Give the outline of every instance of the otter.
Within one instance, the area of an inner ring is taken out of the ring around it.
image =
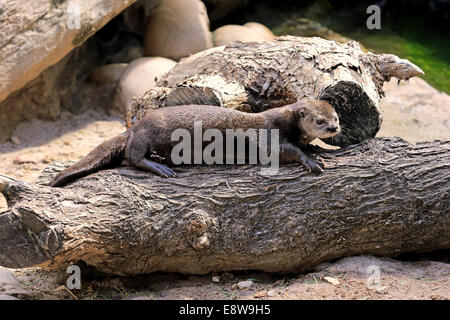
[[[171,141],[172,131],[181,128],[194,132],[194,121],[201,121],[203,129],[217,129],[224,133],[228,129],[279,129],[279,163],[300,163],[309,172],[321,173],[325,167],[323,160],[314,158],[302,151],[306,145],[316,138],[327,138],[336,135],[340,130],[338,115],[330,104],[324,101],[318,100],[301,100],[295,103],[257,113],[248,113],[222,107],[205,105],[185,105],[168,107],[152,110],[144,117],[136,122],[125,132],[99,145],[84,158],[60,173],[49,184],[54,187],[60,187],[73,180],[103,169],[120,165],[123,161],[132,166],[165,177],[176,177],[175,172],[167,166],[173,164],[170,159],[171,151],[178,141]]]

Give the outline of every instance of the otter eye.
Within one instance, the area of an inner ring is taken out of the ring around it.
[[[317,125],[321,125],[325,123],[325,120],[323,119],[319,119],[316,121]]]

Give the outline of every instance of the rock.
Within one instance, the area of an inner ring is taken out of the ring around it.
[[[249,280],[244,280],[246,281],[241,281],[237,283],[237,287],[242,290],[242,289],[246,289],[250,288],[253,284],[253,282]]]
[[[99,0],[85,1],[79,6],[77,1],[65,1],[41,0],[37,1],[7,0],[2,2],[2,11],[0,21],[0,73],[2,77],[0,84],[0,102],[6,99],[9,94],[22,88],[25,84],[34,79],[43,71],[60,60],[75,47],[81,44],[114,17],[136,0],[119,0],[115,1]],[[82,18],[77,20],[77,11]]]
[[[381,286],[379,287],[375,287],[375,292],[379,294],[387,294],[388,292],[388,288],[385,286]]]
[[[0,294],[0,300],[19,300],[19,299],[9,295],[4,294]]]
[[[278,295],[278,292],[274,290],[269,290],[271,291],[268,291],[266,295],[269,297],[274,297]]]
[[[132,5],[123,12],[124,19],[123,23],[128,31],[129,30],[135,34],[138,34],[141,39],[144,35],[148,17],[157,9],[160,4],[162,0],[139,0]]]
[[[212,278],[212,282],[215,283],[219,283],[221,279],[220,276],[213,276]]]
[[[118,81],[121,75],[126,68],[128,64],[124,63],[117,63],[113,64],[110,64],[98,67],[99,68],[94,69],[90,75],[89,80],[94,81],[101,83],[112,83]]]
[[[157,78],[171,69],[176,63],[175,61],[161,57],[145,57],[132,61],[121,75],[118,83],[115,103],[118,110],[121,114],[125,114],[127,109],[133,101],[133,97],[136,97],[142,94],[154,86]]]
[[[335,286],[337,286],[341,283],[340,282],[338,279],[331,277],[329,277],[325,276],[327,277],[322,278],[326,281],[331,284]]]
[[[10,139],[13,144],[18,145],[21,143],[20,139],[14,136],[13,137],[12,135]]]
[[[244,26],[238,25],[226,25],[216,29],[213,33],[214,46],[221,46],[229,44],[234,41],[249,42],[261,42],[266,40],[266,37],[262,35],[258,32],[250,28]]]
[[[254,294],[255,299],[256,298],[262,298],[266,296],[267,296],[267,291],[260,291]]]
[[[256,22],[247,22],[249,23],[245,23],[244,26],[253,30],[254,31],[255,31],[263,37],[264,37],[265,41],[269,41],[273,39],[275,37],[271,30],[264,25]]]
[[[6,268],[0,267],[0,294],[5,295],[32,295],[33,291],[25,287],[19,283],[15,276],[13,272]]]
[[[176,60],[194,53],[202,51],[212,47],[212,36],[209,30],[209,21],[205,6],[200,0],[162,0],[160,5],[148,19],[144,40],[145,54],[149,56],[158,56],[167,57]]]

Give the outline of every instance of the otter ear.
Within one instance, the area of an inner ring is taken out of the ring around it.
[[[299,117],[301,118],[305,118],[306,115],[304,111],[302,110],[300,110],[299,113]]]

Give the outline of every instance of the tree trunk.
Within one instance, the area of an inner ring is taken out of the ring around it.
[[[382,87],[384,81],[388,81],[393,77],[405,79],[424,74],[419,68],[410,62],[389,54],[379,55],[363,52],[357,42],[343,44],[319,38],[280,37],[273,41],[260,43],[246,43],[236,42],[230,45],[203,51],[183,60],[160,79],[157,86],[138,98],[127,113],[127,122],[128,126],[144,116],[150,109],[168,106],[188,104],[204,104],[221,106],[249,112],[258,112],[271,108],[289,104],[304,98],[322,99],[334,106],[340,118],[343,129],[341,133],[325,141],[328,143],[341,146],[357,143],[374,137],[380,128],[382,118],[378,103],[383,94]]]
[[[127,167],[101,171],[79,180],[63,188],[52,188],[44,185],[67,164],[54,163],[45,170],[37,184],[31,184],[0,176],[0,190],[7,199],[8,210],[0,214],[0,265],[14,268],[38,265],[50,269],[64,269],[69,264],[82,261],[104,272],[115,274],[136,274],[160,271],[202,274],[214,271],[257,270],[272,272],[288,272],[305,271],[324,261],[346,256],[368,253],[394,256],[404,252],[421,252],[450,248],[450,142],[426,142],[413,145],[398,138],[369,140],[359,145],[332,151],[313,147],[313,153],[324,158],[328,168],[321,175],[308,175],[300,165],[282,166],[277,175],[267,176],[262,173],[259,166],[187,166],[175,168],[178,178],[166,179]]]

